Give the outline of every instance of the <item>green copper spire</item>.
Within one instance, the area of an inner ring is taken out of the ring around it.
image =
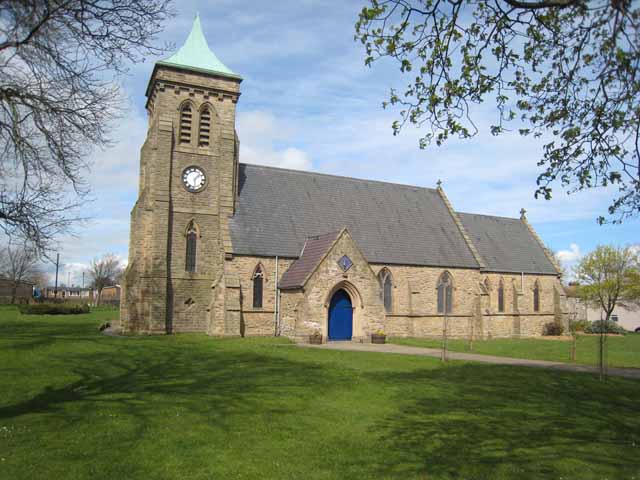
[[[240,78],[240,76],[231,71],[228,67],[223,64],[210,49],[202,31],[199,15],[196,15],[190,34],[183,45],[177,52],[167,59],[157,62],[158,64],[179,67],[199,71],[212,72],[236,78]]]

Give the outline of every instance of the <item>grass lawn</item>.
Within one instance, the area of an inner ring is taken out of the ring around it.
[[[571,362],[571,341],[567,341],[531,338],[533,339],[501,339],[474,341],[473,346],[473,353],[519,358],[567,362]],[[640,334],[632,333],[624,336],[611,336],[607,338],[608,346],[608,365],[615,367],[633,367],[640,368]],[[599,337],[579,335],[577,339],[576,354],[576,362],[594,366],[598,365]],[[404,345],[435,348],[441,348],[443,342],[439,339],[409,338],[391,338],[388,342]],[[462,352],[470,352],[468,340],[448,340],[448,350]]]
[[[97,326],[118,312],[100,311],[78,316],[22,316],[12,309],[2,308],[0,318],[0,479],[327,479],[640,479],[640,381],[612,378],[602,383],[590,375],[505,366],[452,362],[444,366],[433,358],[297,348],[278,338],[215,340],[199,334],[153,337],[107,337],[97,332]]]

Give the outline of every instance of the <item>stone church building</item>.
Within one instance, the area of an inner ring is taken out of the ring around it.
[[[565,297],[556,263],[521,211],[520,219],[455,212],[440,183],[435,189],[238,163],[240,143],[235,130],[236,105],[240,96],[241,77],[222,64],[209,48],[197,17],[186,43],[171,57],[155,64],[147,89],[148,133],[141,150],[139,196],[131,214],[129,264],[125,274],[121,306],[121,326],[124,331],[146,333],[203,332],[218,336],[282,335],[303,340],[316,331],[327,340],[367,341],[372,333],[382,331],[391,336],[440,336],[445,316],[449,335],[482,338],[541,335],[545,324],[566,322]]]

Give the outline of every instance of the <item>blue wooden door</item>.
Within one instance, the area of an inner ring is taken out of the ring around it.
[[[343,290],[338,290],[333,296],[330,303],[329,311],[328,332],[329,340],[351,340],[352,336],[352,319],[353,313],[352,304],[349,295]]]

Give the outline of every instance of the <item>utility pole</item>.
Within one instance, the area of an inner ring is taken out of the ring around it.
[[[57,290],[58,286],[58,282],[59,262],[59,253],[57,253],[56,264],[55,284],[54,289],[54,298],[57,298],[57,294],[58,292]]]

